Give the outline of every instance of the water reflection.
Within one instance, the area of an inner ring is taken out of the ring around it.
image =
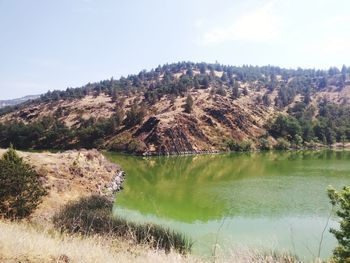
[[[287,215],[323,215],[329,212],[329,206],[326,194],[326,187],[331,184],[335,186],[340,186],[349,182],[350,166],[349,162],[350,152],[320,151],[301,151],[297,152],[277,152],[213,155],[188,156],[184,157],[151,157],[147,158],[116,155],[109,153],[108,157],[119,163],[128,174],[124,191],[118,195],[116,206],[138,211],[144,214],[150,214],[165,218],[184,222],[203,221],[218,219],[228,215],[233,216],[258,217],[262,215],[266,217],[279,217]]]
[[[105,154],[111,159],[120,164],[127,173],[127,179],[122,192],[118,194],[115,206],[115,213],[131,220],[161,224],[185,233],[195,239],[195,252],[209,255],[217,237],[217,231],[224,220],[219,239],[220,246],[228,251],[236,246],[245,246],[262,247],[268,249],[286,250],[310,261],[317,254],[320,237],[330,212],[330,207],[326,192],[327,185],[338,187],[350,184],[350,151],[300,151],[298,152],[276,152],[170,157],[156,157],[146,158],[118,155],[110,153]],[[335,239],[326,230],[321,256],[328,257],[335,245]],[[337,227],[334,217],[330,222],[329,226]]]

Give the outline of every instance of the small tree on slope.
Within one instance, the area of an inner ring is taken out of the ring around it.
[[[16,218],[23,218],[31,214],[32,211],[39,205],[42,196],[46,194],[46,192],[38,175],[31,166],[23,161],[17,154],[15,150],[11,147],[3,156],[0,160],[0,216],[13,219]]]
[[[187,95],[189,96],[186,99],[185,108],[185,112],[187,113],[191,113],[193,109],[193,99],[191,95]]]
[[[336,214],[341,218],[340,225],[340,229],[338,230],[332,228],[330,231],[335,237],[338,241],[338,246],[334,249],[333,253],[333,257],[335,262],[350,262],[350,187],[343,187],[342,191],[338,192],[333,188],[328,188],[328,195],[330,199],[331,204],[336,207]]]

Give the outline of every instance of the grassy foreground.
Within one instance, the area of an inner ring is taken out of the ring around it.
[[[128,240],[111,238],[97,235],[92,236],[72,235],[62,234],[51,229],[41,229],[37,226],[30,225],[25,223],[4,221],[0,221],[0,262],[84,262],[88,263],[103,262],[199,262],[199,260],[189,257],[184,256],[174,252],[166,253],[163,251],[151,249],[144,245],[138,245],[128,242]]]
[[[245,263],[249,262],[284,263],[293,263],[298,261],[287,255],[277,255],[273,253],[261,253],[257,251],[246,250],[242,249],[234,251],[229,255],[218,255],[214,257],[205,259],[189,255],[183,255],[173,251],[167,253],[163,250],[153,249],[146,245],[136,244],[125,238],[117,238],[105,235],[94,235],[64,234],[50,228],[43,228],[37,225],[33,225],[23,222],[0,221],[0,262],[43,263],[49,262],[62,263],[81,263],[79,262],[89,263],[104,262],[102,263],[129,262],[170,262],[189,263],[230,262]]]

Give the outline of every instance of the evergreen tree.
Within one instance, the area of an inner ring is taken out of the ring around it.
[[[194,73],[193,75],[193,71],[192,68],[190,68],[186,71],[186,75],[190,77],[193,77]]]
[[[347,72],[347,67],[344,65],[343,65],[341,70],[342,78],[341,77],[343,84],[346,80]]]
[[[337,192],[334,188],[328,188],[328,195],[330,199],[331,204],[336,208],[336,212],[337,216],[341,218],[339,231],[338,229],[331,228],[330,232],[333,234],[338,241],[338,246],[334,249],[333,254],[333,258],[335,262],[350,262],[350,187],[344,187],[341,192]]]
[[[268,94],[264,94],[262,98],[262,101],[265,106],[269,107],[271,104],[271,100]]]
[[[232,92],[232,99],[236,99],[239,98],[240,94],[239,88],[239,84],[235,81],[233,85]]]
[[[3,156],[0,160],[0,215],[1,215],[7,218],[23,218],[31,214],[34,209],[38,206],[41,201],[41,197],[46,194],[46,192],[38,175],[30,165],[26,163],[20,158],[12,147],[3,155]]]
[[[186,99],[185,108],[185,112],[187,113],[191,113],[193,109],[193,99],[191,95],[189,94]]]
[[[125,126],[128,128],[130,128],[141,123],[146,113],[145,110],[145,108],[143,107],[138,106],[137,103],[134,103],[131,107],[129,111],[126,112],[126,117],[124,121]]]

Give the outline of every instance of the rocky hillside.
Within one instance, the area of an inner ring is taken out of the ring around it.
[[[228,150],[233,143],[249,141],[255,149],[276,144],[276,139],[282,138],[293,145],[311,142],[330,144],[350,139],[349,107],[350,93],[349,69],[345,66],[340,70],[334,67],[328,70],[300,69],[294,70],[268,66],[264,67],[245,66],[241,67],[226,66],[214,64],[182,62],[174,64],[162,66],[117,80],[112,79],[86,85],[80,88],[49,92],[38,99],[10,108],[2,109],[0,117],[0,146],[5,147],[12,142],[18,148],[27,148],[42,149],[99,148],[143,154],[170,154],[210,152]]]

